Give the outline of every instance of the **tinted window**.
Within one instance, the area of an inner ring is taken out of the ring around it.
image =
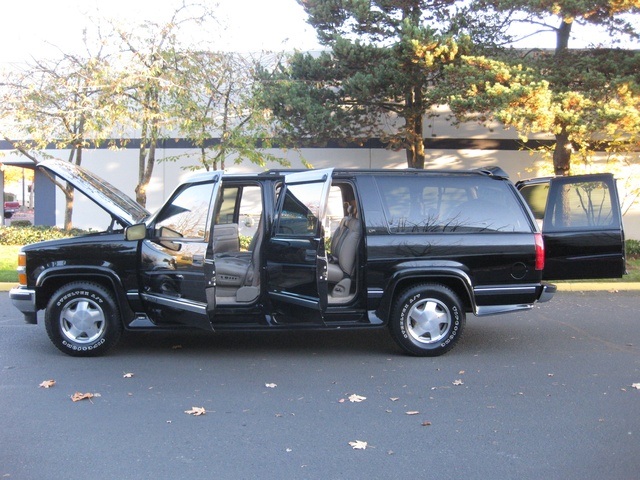
[[[489,178],[477,176],[432,176],[381,176],[376,179],[382,200],[388,225],[390,231],[402,233],[469,232],[488,232],[503,231],[530,232],[529,223],[514,193],[507,183]]]
[[[178,233],[184,238],[203,239],[205,235],[207,223],[207,220],[214,183],[204,183],[206,184],[185,185],[163,209],[156,218],[156,228],[162,227],[166,227]]]
[[[544,217],[549,187],[548,183],[542,184],[535,184],[523,186],[520,190],[520,193],[528,204],[534,216],[538,220],[542,220]]]
[[[305,183],[301,184],[288,185],[286,188],[283,207],[280,216],[276,233],[286,235],[297,235],[312,236],[316,234],[319,222],[319,201],[323,188],[323,183]]]
[[[567,229],[587,227],[592,228],[609,228],[617,224],[617,220],[614,216],[614,209],[612,205],[612,195],[607,183],[600,181],[587,181],[556,186],[548,206],[549,212],[545,219],[545,230],[554,229]]]

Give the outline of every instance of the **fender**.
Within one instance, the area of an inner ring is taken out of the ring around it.
[[[123,283],[119,276],[111,269],[104,267],[96,266],[92,266],[70,265],[72,266],[58,266],[49,268],[40,273],[37,278],[35,283],[36,291],[41,291],[46,288],[47,284],[52,281],[57,279],[68,278],[73,280],[102,278],[108,280],[118,303],[123,319],[132,318],[134,314],[126,298]],[[43,298],[36,294],[38,308],[44,308],[49,298]]]
[[[455,262],[429,261],[417,261],[406,262],[396,265],[393,272],[383,290],[383,294],[375,315],[382,319],[388,319],[393,305],[393,301],[398,291],[408,284],[417,283],[424,281],[443,284],[453,289],[460,297],[462,301],[470,311],[477,312],[477,307],[472,282],[463,265]]]

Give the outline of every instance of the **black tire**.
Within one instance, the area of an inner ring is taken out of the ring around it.
[[[95,356],[102,355],[116,344],[119,340],[123,330],[118,307],[110,291],[102,286],[92,282],[72,282],[58,289],[51,298],[48,303],[45,314],[45,324],[48,335],[55,346],[61,351],[72,356]]]
[[[439,356],[451,350],[460,339],[465,325],[465,311],[459,298],[451,289],[439,284],[419,284],[402,291],[397,297],[389,321],[389,327],[393,338],[406,352],[418,356]]]

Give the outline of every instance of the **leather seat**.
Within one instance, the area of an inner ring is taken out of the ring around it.
[[[235,292],[236,301],[241,302],[250,301],[257,297],[258,287],[260,280],[260,266],[259,255],[263,238],[262,217],[258,223],[257,230],[249,246],[249,252],[237,252],[233,255],[223,254],[219,256],[215,256],[216,280],[219,287],[235,287]]]
[[[335,297],[344,297],[349,295],[351,286],[351,278],[355,273],[358,254],[358,248],[361,236],[361,226],[359,220],[355,215],[355,209],[350,207],[348,210],[348,214],[343,220],[332,238],[330,263],[328,265],[328,278],[329,284],[335,284],[331,291],[331,295]]]

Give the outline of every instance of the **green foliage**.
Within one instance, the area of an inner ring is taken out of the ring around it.
[[[249,57],[241,54],[229,52],[200,51],[188,53],[181,58],[181,87],[187,94],[176,97],[180,128],[188,138],[192,140],[200,150],[199,161],[193,168],[218,169],[224,170],[228,159],[235,155],[235,164],[246,160],[262,167],[269,161],[288,166],[288,162],[264,151],[272,146],[271,120],[258,103],[260,85],[256,80],[256,72],[260,64],[269,61],[270,56]],[[214,136],[220,136],[220,142],[211,142]]]
[[[0,245],[0,282],[13,282],[17,283],[18,279],[17,268],[18,253],[21,247],[22,246],[12,246]]]
[[[630,239],[625,241],[626,247],[626,253],[628,257],[633,258],[640,258],[640,241],[638,240],[637,240]]]
[[[32,225],[32,222],[28,220],[15,220],[11,222],[11,226],[14,227],[28,227]]]
[[[239,234],[240,250],[243,251],[247,251],[251,242],[253,238],[252,236],[240,235]]]
[[[594,152],[603,149],[602,138],[607,138],[604,148],[614,153],[629,153],[634,151],[640,129],[640,79],[637,74],[640,69],[640,52],[615,50],[592,50],[588,51],[566,51],[558,55],[543,52],[517,57],[506,55],[501,58],[462,57],[462,65],[446,68],[450,108],[459,121],[475,119],[485,124],[496,119],[508,127],[515,128],[525,143],[532,132],[546,132],[554,135],[567,157],[558,157],[559,145],[554,151],[554,165],[558,174],[567,172],[572,154],[584,162],[589,162]]]
[[[372,137],[381,137],[392,149],[406,149],[408,167],[424,168],[423,120],[433,106],[443,103],[444,97],[434,95],[440,91],[431,88],[441,80],[443,66],[456,62],[459,55],[469,44],[465,36],[456,37],[445,27],[446,7],[440,2],[411,1],[399,2],[350,0],[325,2],[313,1],[300,2],[309,15],[309,21],[317,30],[321,41],[331,49],[318,55],[297,53],[291,57],[288,64],[281,64],[273,71],[262,71],[264,103],[273,113],[285,139],[321,145],[329,139],[363,142]]]
[[[0,227],[0,245],[18,245],[20,246],[47,240],[67,238],[84,234],[89,232],[78,229],[67,231],[54,227],[35,226],[19,227],[10,226],[8,227]]]

